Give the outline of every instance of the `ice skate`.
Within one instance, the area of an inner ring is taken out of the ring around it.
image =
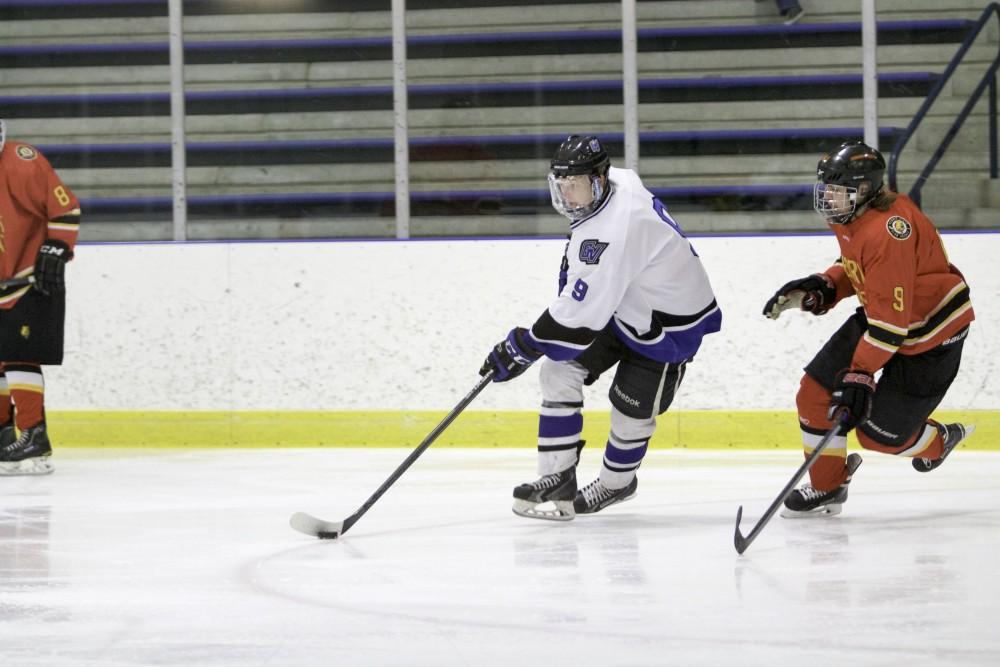
[[[598,479],[589,484],[578,492],[573,503],[574,509],[577,514],[586,514],[595,513],[611,505],[631,499],[636,495],[637,483],[637,476],[633,478],[627,486],[620,489],[612,489],[606,486]]]
[[[0,451],[14,443],[17,438],[17,435],[14,422],[12,421],[0,425]]]
[[[916,457],[912,459],[912,466],[919,472],[929,472],[939,467],[960,442],[972,435],[975,429],[975,425],[965,425],[958,423],[949,424],[935,424],[943,438],[944,446],[943,452],[940,458],[933,460],[925,458]]]
[[[43,475],[53,472],[53,468],[50,462],[51,448],[44,421],[34,426],[23,430],[18,438],[12,442],[0,448],[0,475],[8,476],[19,475]],[[0,439],[4,434],[0,433]]]
[[[513,491],[514,501],[512,510],[517,515],[529,518],[562,521],[568,521],[574,518],[574,498],[577,493],[575,466],[561,472],[544,475],[536,481],[519,485]]]
[[[785,500],[781,516],[785,518],[801,518],[821,516],[832,516],[841,513],[843,504],[848,498],[848,486],[854,473],[862,462],[861,455],[854,453],[847,457],[846,464],[848,474],[846,480],[836,489],[826,492],[817,490],[809,484],[804,485],[798,489],[793,490]]]

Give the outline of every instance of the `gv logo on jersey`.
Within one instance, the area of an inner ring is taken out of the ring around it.
[[[594,265],[598,264],[601,256],[610,243],[601,242],[596,239],[586,239],[581,244],[579,254],[579,259],[585,264],[590,265]]]

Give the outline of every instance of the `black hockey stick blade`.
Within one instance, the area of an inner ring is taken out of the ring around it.
[[[489,372],[481,378],[476,385],[428,435],[422,442],[356,512],[341,522],[327,521],[302,512],[295,513],[290,520],[291,527],[300,532],[322,539],[335,539],[341,536],[363,516],[375,503],[458,416],[493,379],[493,373]]]
[[[844,414],[840,413],[833,427],[827,432],[808,457],[765,512],[763,516],[746,536],[741,533],[740,526],[743,507],[739,506],[736,519],[734,542],[737,553],[742,555],[769,521],[799,481],[812,466],[825,448],[839,431]]]
[[[749,541],[743,535],[740,530],[740,525],[743,509],[742,505],[738,507],[736,519],[736,524],[734,538],[734,544],[738,554],[742,555],[749,545]]]

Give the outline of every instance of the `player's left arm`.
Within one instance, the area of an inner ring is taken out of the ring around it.
[[[46,163],[47,171],[45,181],[46,210],[48,222],[48,239],[57,240],[65,244],[72,254],[78,237],[81,214],[80,204],[76,196],[61,180],[53,168]]]
[[[64,184],[44,157],[38,155],[35,176],[32,180],[33,197],[42,210],[47,225],[46,238],[38,250],[34,269],[35,287],[45,295],[65,290],[65,264],[73,258],[80,225],[81,213],[79,201],[69,188]]]
[[[867,256],[863,262],[864,280],[864,308],[868,323],[868,328],[858,343],[852,361],[852,368],[865,371],[872,374],[885,365],[904,343],[911,323],[916,279],[916,241],[912,234],[901,240],[885,234],[876,239],[870,248],[865,248]]]

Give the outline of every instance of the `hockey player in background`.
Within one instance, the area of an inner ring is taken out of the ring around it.
[[[721,330],[721,313],[699,256],[661,202],[646,189],[634,171],[612,167],[607,153],[597,137],[572,135],[560,145],[552,160],[548,179],[553,207],[570,221],[570,234],[560,269],[558,295],[529,329],[516,327],[488,354],[479,374],[493,373],[493,381],[504,382],[521,375],[531,364],[545,355],[540,374],[542,401],[538,432],[538,480],[515,487],[513,511],[520,516],[568,521],[578,514],[592,513],[634,496],[637,486],[636,473],[655,429],[657,416],[668,409],[705,335]],[[583,445],[583,388],[617,365],[610,391],[611,426],[598,479],[578,490],[576,468]]]
[[[5,123],[0,119],[0,281],[31,278],[32,284],[0,288],[0,360],[2,367],[0,378],[0,475],[26,475],[51,473],[51,447],[46,428],[42,365],[58,365],[62,363],[65,307],[64,264],[72,258],[80,221],[80,205],[73,193],[62,183],[49,163],[36,148],[24,143],[7,140]]]
[[[797,396],[798,414],[806,456],[838,419],[842,426],[810,470],[810,483],[790,492],[782,516],[791,517],[838,514],[847,497],[848,483],[862,461],[858,453],[846,454],[846,434],[855,427],[862,448],[911,458],[913,467],[920,472],[935,470],[974,427],[956,423],[944,425],[930,418],[958,373],[964,341],[974,318],[969,289],[957,267],[950,264],[941,237],[930,219],[906,196],[888,190],[882,183],[886,162],[878,150],[857,141],[844,143],[819,161],[813,206],[826,219],[840,246],[841,258],[824,272],[786,283],[767,301],[763,314],[775,320],[783,310],[795,307],[821,316],[847,297],[854,295],[861,304],[806,367]]]

